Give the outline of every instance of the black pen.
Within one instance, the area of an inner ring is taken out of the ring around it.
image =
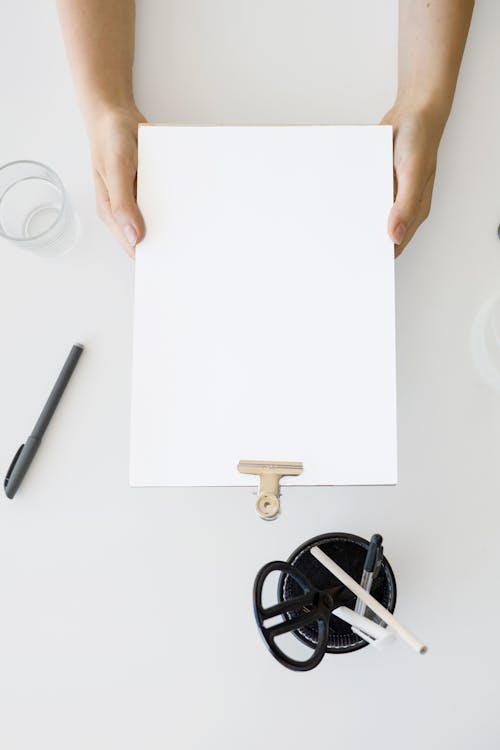
[[[45,405],[39,417],[31,434],[23,445],[19,448],[10,465],[4,481],[4,487],[7,497],[13,499],[39,447],[41,440],[54,413],[65,389],[72,375],[84,347],[80,344],[74,344],[67,358]]]
[[[382,558],[382,536],[379,534],[374,534],[371,538],[363,567],[363,571],[360,586],[368,592],[370,592],[373,580],[376,573],[376,569]],[[355,607],[355,612],[361,615],[365,613],[366,606],[358,597]]]

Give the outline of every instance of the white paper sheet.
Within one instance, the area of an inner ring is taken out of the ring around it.
[[[283,481],[289,484],[394,484],[397,478],[394,289],[393,247],[387,235],[387,218],[392,202],[392,130],[386,126],[140,126],[139,134],[138,200],[147,225],[147,236],[137,249],[136,270],[130,480],[132,486],[212,486],[256,484],[255,479],[236,471],[239,459],[304,461],[304,474]]]

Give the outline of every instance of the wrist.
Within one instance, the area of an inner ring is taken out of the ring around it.
[[[430,125],[442,133],[447,121],[451,108],[453,100],[453,91],[451,92],[446,87],[429,90],[421,89],[417,90],[400,86],[397,95],[393,108],[397,112],[406,113],[411,112],[425,120]]]
[[[144,117],[139,110],[135,103],[133,97],[111,99],[98,97],[92,100],[84,109],[84,115],[88,132],[91,133],[105,124],[121,121],[132,120],[136,122],[145,121]]]
[[[433,143],[437,151],[450,110],[442,106],[442,102],[431,100],[418,100],[414,97],[398,97],[392,107],[382,120],[382,124],[392,124],[395,135],[401,127],[405,128],[409,125],[413,127],[417,127],[423,137],[425,137],[429,145]]]

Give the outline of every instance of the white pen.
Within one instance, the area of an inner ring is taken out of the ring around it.
[[[342,583],[359,598],[377,615],[393,629],[395,633],[418,653],[422,654],[427,651],[427,646],[420,641],[406,628],[385,608],[370,594],[365,591],[354,579],[318,547],[314,545],[309,552]]]
[[[391,628],[381,626],[377,624],[372,620],[358,614],[351,609],[345,606],[340,606],[333,610],[333,614],[351,625],[352,631],[364,640],[375,647],[380,650],[395,640],[395,636]]]

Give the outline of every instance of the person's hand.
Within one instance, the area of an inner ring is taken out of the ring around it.
[[[393,156],[395,189],[394,204],[389,215],[388,224],[388,232],[395,245],[395,258],[403,251],[419,227],[429,214],[435,175],[438,148],[444,125],[443,118],[429,108],[418,108],[396,102],[395,106],[383,117],[382,124],[390,124],[393,128]]]
[[[144,221],[136,203],[137,152],[137,134],[138,124],[146,121],[144,117],[136,108],[125,108],[108,109],[93,118],[89,128],[93,166],[97,211],[100,217],[109,227],[131,257],[134,257],[136,244],[143,238],[145,231]]]

